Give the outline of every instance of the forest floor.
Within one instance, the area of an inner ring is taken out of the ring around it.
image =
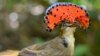
[[[0,52],[0,56],[17,56],[19,52],[18,50],[5,50],[7,51]]]

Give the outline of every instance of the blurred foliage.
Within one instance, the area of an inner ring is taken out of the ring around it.
[[[85,7],[89,14],[91,20],[91,24],[90,28],[85,31],[80,29],[77,29],[75,33],[76,41],[75,56],[100,56],[100,0],[0,0],[0,51],[7,49],[20,49],[31,44],[36,43],[41,43],[45,41],[47,41],[55,37],[59,34],[59,31],[57,30],[51,31],[53,32],[48,32],[45,30],[46,28],[45,24],[43,22],[45,9],[51,5],[52,3],[59,2],[68,2],[72,3]]]
[[[85,55],[90,56],[89,53],[89,47],[86,45],[77,45],[75,49],[75,53],[74,56],[81,56]]]

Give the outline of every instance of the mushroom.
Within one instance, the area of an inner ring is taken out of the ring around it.
[[[70,26],[77,26],[75,27],[80,26],[80,28],[87,29],[89,26],[89,18],[87,13],[86,10],[81,7],[74,4],[62,2],[58,2],[60,3],[56,3],[52,5],[46,10],[45,17],[44,16],[45,20],[44,20],[47,26],[47,29],[50,31],[54,29],[57,25],[63,24],[67,26],[67,27]]]
[[[56,3],[52,5],[46,10],[45,17],[44,16],[45,20],[45,24],[47,25],[47,30],[50,31],[54,30],[56,26],[62,25],[61,26],[61,35],[59,36],[62,40],[63,38],[64,43],[63,43],[66,48],[67,46],[66,52],[68,53],[65,55],[69,56],[73,56],[74,52],[74,44],[75,40],[74,37],[74,33],[77,26],[78,28],[78,26],[83,29],[87,29],[88,28],[90,23],[89,24],[89,19],[87,11],[83,8],[74,4],[70,3],[61,2],[57,3]]]
[[[46,10],[45,18],[44,22],[45,20],[45,23],[47,26],[48,31],[51,31],[55,29],[55,27],[61,24],[61,35],[60,35],[57,37],[51,40],[41,44],[36,44],[25,48],[20,51],[19,56],[73,56],[74,52],[74,41],[75,43],[74,34],[75,30],[77,26],[80,26],[80,28],[85,29],[87,29],[89,26],[89,18],[87,13],[86,10],[81,7],[70,3],[60,2],[58,3],[56,3],[52,5]]]

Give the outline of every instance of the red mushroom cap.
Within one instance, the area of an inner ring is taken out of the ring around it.
[[[48,30],[52,30],[56,27],[55,26],[60,24],[64,21],[68,21],[69,23],[78,25],[84,29],[88,28],[89,26],[89,18],[87,13],[86,10],[81,7],[70,3],[66,3],[62,2],[63,3],[58,2],[60,3],[56,3],[52,5],[46,10],[45,21],[46,24],[48,28]]]

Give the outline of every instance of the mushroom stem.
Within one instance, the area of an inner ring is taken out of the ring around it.
[[[72,56],[74,55],[74,43],[75,41],[74,34],[76,27],[67,27],[65,28],[61,28],[62,31],[61,38],[64,39],[65,44],[67,44],[67,48],[66,46],[67,51],[67,53],[66,51],[67,55]]]
[[[73,56],[74,52],[74,34],[76,27],[65,27],[67,28],[62,28],[62,35],[53,39],[42,44],[35,44],[21,50],[19,54],[19,56]]]

